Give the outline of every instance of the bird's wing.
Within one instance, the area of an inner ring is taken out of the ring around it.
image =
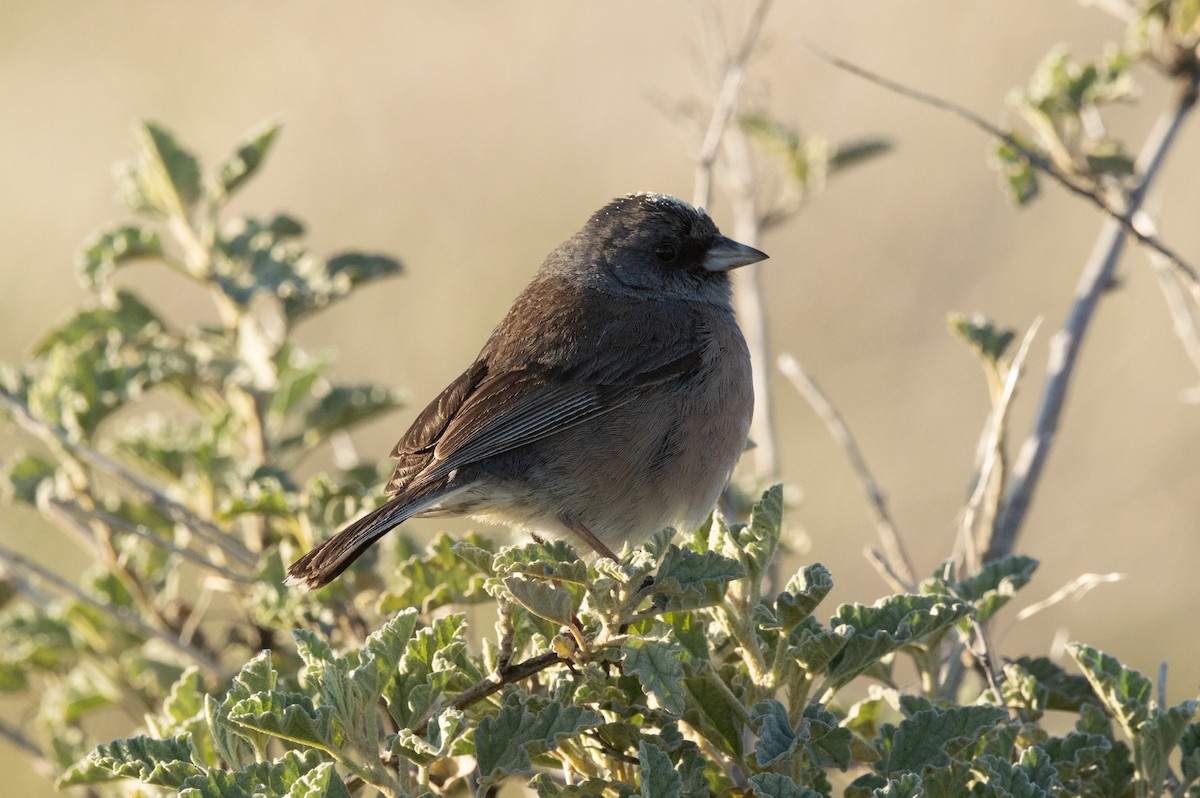
[[[615,367],[611,361],[595,363],[585,369],[557,370],[538,364],[490,374],[485,359],[476,362],[424,410],[392,452],[400,461],[388,489],[394,493],[415,478],[422,483],[442,477],[461,467],[548,437],[615,409],[636,398],[640,390],[668,380],[683,377],[700,366],[702,345],[698,342],[679,355],[678,349],[646,352],[627,368]]]

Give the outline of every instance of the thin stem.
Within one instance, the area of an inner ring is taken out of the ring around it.
[[[73,440],[64,432],[33,413],[22,400],[0,388],[0,405],[20,427],[52,447],[61,447],[123,483],[174,521],[187,527],[209,542],[250,566],[255,566],[258,560],[237,541],[220,528],[182,504],[172,499],[132,472],[81,442]]]
[[[451,706],[461,710],[489,697],[502,689],[506,685],[518,682],[557,664],[567,663],[554,652],[546,652],[496,672],[467,689],[451,702]],[[428,731],[428,719],[413,729],[414,734],[423,738]]]
[[[745,138],[734,122],[748,62],[758,41],[772,0],[760,0],[751,14],[736,49],[727,59],[716,100],[696,160],[693,204],[707,208],[712,200],[712,188],[717,161],[724,142],[729,163],[728,185],[734,212],[733,235],[739,242],[757,247],[763,221],[755,196],[756,183]],[[769,351],[765,311],[758,268],[752,265],[743,269],[738,281],[735,299],[736,310],[751,359],[755,401],[750,434],[756,445],[753,455],[756,475],[761,481],[773,481],[777,476],[779,468],[771,410],[770,371],[765,365],[768,361]]]
[[[1193,295],[1200,297],[1200,275],[1195,268],[1155,236],[1144,234],[1136,228],[1132,218],[1137,207],[1128,205],[1124,210],[1114,208],[1099,190],[1079,183],[1048,159],[1027,147],[1012,135],[965,107],[877,74],[825,51],[810,42],[805,46],[817,57],[834,67],[853,74],[890,91],[918,102],[950,113],[1004,142],[1020,154],[1036,169],[1050,177],[1071,193],[1093,204],[1126,233],[1143,245],[1160,253],[1181,273]],[[1175,117],[1174,127],[1178,125],[1195,104],[1197,97],[1197,83],[1200,79],[1200,71],[1182,85],[1174,111],[1170,115]]]
[[[796,359],[788,353],[778,357],[778,366],[796,389],[809,403],[844,451],[868,498],[868,505],[884,550],[884,554],[873,561],[869,551],[868,558],[878,567],[883,565],[888,581],[894,582],[893,586],[904,592],[914,592],[916,582],[914,569],[888,509],[885,495],[871,473],[853,435],[839,412],[813,379],[806,373]]]
[[[736,50],[726,66],[712,114],[696,158],[697,165],[693,195],[693,203],[701,207],[707,207],[711,201],[713,174],[722,139],[737,107],[738,97],[744,80],[746,65],[756,44],[772,0],[760,0],[752,13]]]
[[[193,646],[185,645],[171,635],[162,632],[147,624],[124,609],[97,600],[55,574],[43,568],[7,547],[0,546],[0,578],[10,578],[20,590],[27,583],[27,576],[97,610],[122,626],[143,637],[159,640],[197,664],[211,677],[220,677],[224,670],[222,665],[207,652]]]
[[[1021,376],[1030,346],[1043,320],[1039,316],[1027,331],[1009,367],[1003,386],[985,426],[984,439],[980,448],[984,457],[979,465],[975,486],[963,512],[960,527],[960,536],[967,559],[967,574],[976,573],[982,563],[978,559],[978,552],[989,550],[993,527],[987,521],[979,525],[980,512],[989,493],[988,488],[1002,463],[1004,434],[1008,412]],[[996,508],[991,508],[991,521],[995,520]]]

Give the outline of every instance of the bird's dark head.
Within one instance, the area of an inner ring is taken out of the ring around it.
[[[592,216],[581,230],[547,261],[547,267],[607,290],[624,293],[720,303],[728,302],[729,291],[728,270],[767,258],[764,253],[723,236],[706,212],[672,196],[652,193],[638,193],[615,199]]]

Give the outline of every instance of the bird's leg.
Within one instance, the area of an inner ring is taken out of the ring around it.
[[[599,554],[615,562],[619,561],[617,555],[588,529],[583,523],[569,515],[561,514],[560,521],[569,529],[590,545]]]

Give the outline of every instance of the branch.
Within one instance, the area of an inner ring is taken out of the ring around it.
[[[1193,90],[1181,96],[1176,106],[1161,116],[1142,147],[1136,162],[1137,170],[1143,177],[1125,201],[1126,209],[1122,216],[1111,215],[1104,225],[1078,283],[1073,304],[1065,326],[1052,339],[1046,382],[1034,426],[1021,448],[1014,466],[1008,493],[1004,500],[985,561],[1005,556],[1013,551],[1056,432],[1077,357],[1093,313],[1100,298],[1112,282],[1116,264],[1122,252],[1128,227],[1137,236],[1143,236],[1129,220],[1136,214],[1187,114],[1194,106],[1196,96]]]
[[[1200,303],[1200,273],[1177,253],[1153,235],[1143,234],[1132,221],[1138,207],[1129,204],[1124,211],[1113,207],[1098,190],[1081,184],[1042,155],[1030,149],[1012,135],[965,107],[890,79],[826,52],[810,42],[804,45],[817,57],[834,67],[855,75],[895,93],[929,106],[951,113],[979,129],[999,139],[1019,153],[1035,168],[1053,179],[1070,192],[1094,205],[1120,227],[1123,232],[1165,257],[1184,277],[1191,292]],[[1181,89],[1173,114],[1176,129],[1197,101],[1198,72]],[[1149,181],[1143,180],[1143,187]]]
[[[52,447],[62,447],[99,469],[116,478],[168,516],[247,565],[254,566],[257,562],[254,555],[222,529],[166,495],[127,469],[79,441],[72,440],[66,433],[34,414],[20,398],[0,388],[0,405],[20,427]]]
[[[17,588],[36,598],[38,592],[30,590],[29,577],[97,610],[125,628],[142,637],[159,640],[198,665],[212,677],[220,677],[224,670],[220,662],[213,658],[209,653],[190,645],[183,644],[172,636],[152,627],[123,608],[102,602],[90,596],[55,574],[45,569],[12,550],[0,545],[0,578],[11,578]]]
[[[736,49],[727,62],[719,91],[697,156],[693,204],[707,208],[712,200],[713,177],[722,142],[726,141],[729,164],[729,191],[734,213],[733,238],[750,246],[757,246],[763,226],[763,219],[757,208],[755,185],[746,142],[736,125],[730,126],[736,113],[748,61],[752,55],[771,5],[771,0],[759,0],[748,21]],[[757,478],[773,482],[779,471],[771,409],[771,402],[768,335],[758,267],[753,265],[744,268],[738,282],[735,298],[736,311],[750,354],[755,403],[749,436],[758,444],[753,453]]]
[[[1196,317],[1200,309],[1200,301],[1193,300],[1195,309],[1189,307],[1188,299],[1177,273],[1171,268],[1171,264],[1157,252],[1149,252],[1149,256],[1173,322],[1174,332],[1181,342],[1185,353],[1200,372],[1200,320]],[[1135,215],[1135,223],[1145,232],[1154,233],[1154,223],[1146,212],[1140,212]]]
[[[873,477],[852,434],[840,414],[814,381],[791,355],[783,354],[778,359],[778,366],[800,394],[807,400],[845,452],[867,496],[871,514],[883,546],[884,555],[869,548],[867,557],[894,589],[903,592],[914,592],[916,584],[914,570],[887,508],[885,495]]]
[[[760,0],[749,19],[738,46],[726,67],[718,96],[696,159],[697,165],[692,203],[700,207],[707,207],[711,201],[712,176],[723,136],[736,109],[740,91],[744,78],[746,65],[753,51],[772,0]]]
[[[208,557],[176,544],[151,532],[145,527],[101,511],[91,511],[56,500],[51,501],[65,512],[78,515],[98,521],[118,531],[133,535],[186,560],[227,580],[242,584],[254,584],[258,579],[254,576],[237,572],[212,562]]]
[[[989,550],[992,530],[988,529],[988,540],[980,540],[976,531],[976,525],[989,485],[1001,462],[1005,425],[1009,409],[1022,373],[1030,345],[1043,320],[1039,316],[1027,331],[1008,369],[1003,388],[986,423],[981,448],[983,455],[974,489],[963,512],[960,527],[960,537],[968,566],[967,573],[976,573],[981,563],[978,558],[981,542],[983,551]]]
[[[556,653],[551,651],[533,657],[515,665],[499,669],[491,675],[472,686],[455,698],[451,703],[454,708],[462,710],[498,692],[506,686],[530,677],[554,665],[568,663]],[[413,729],[415,735],[423,737],[427,734],[428,720]]]

